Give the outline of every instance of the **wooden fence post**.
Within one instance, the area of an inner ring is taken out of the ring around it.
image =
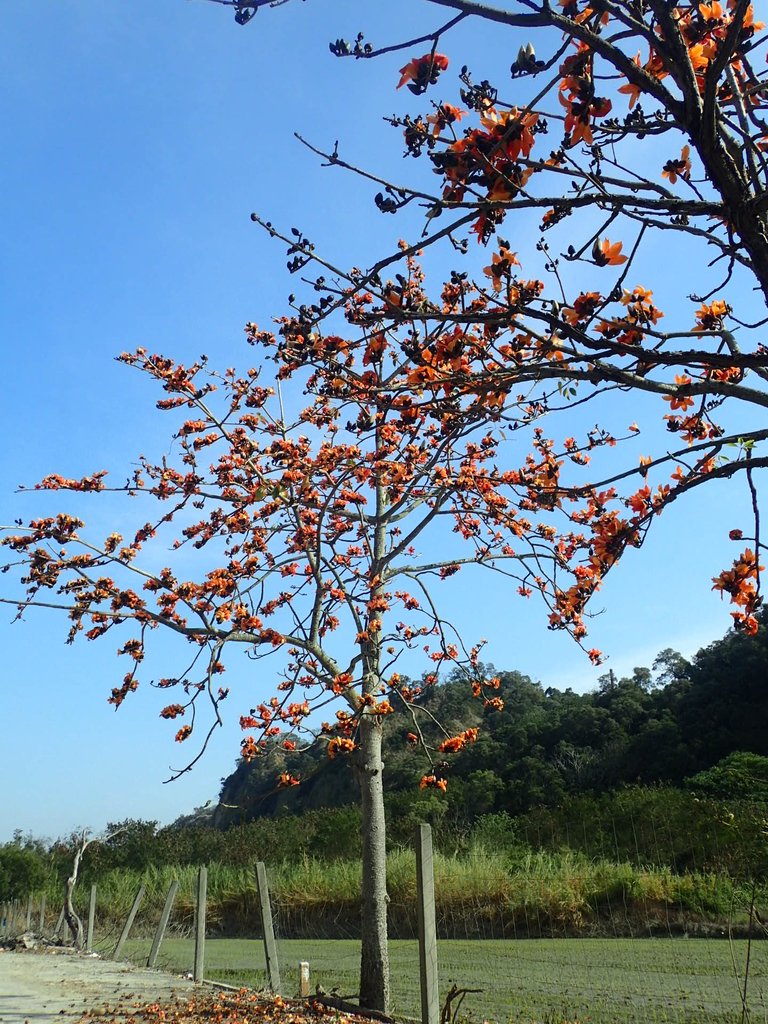
[[[92,951],[95,919],[96,899],[97,887],[95,883],[91,887],[89,901],[88,919],[87,923],[86,942],[86,949]]]
[[[30,892],[28,896],[26,913],[25,930],[27,932],[31,932],[32,916],[33,898]]]
[[[194,982],[202,982],[204,977],[205,951],[206,910],[207,894],[207,870],[206,866],[200,866],[198,874],[197,896],[195,922],[195,944],[193,978]]]
[[[40,935],[44,934],[45,916],[47,897],[46,893],[42,893],[39,914],[39,928],[38,928]]]
[[[178,888],[178,881],[174,879],[171,883],[169,888],[147,962],[147,967],[152,968],[155,966],[160,947],[164,936]]]
[[[64,922],[64,916],[65,910],[63,906],[61,910],[54,930],[53,937],[55,938],[59,938],[61,933],[62,926]]]
[[[267,971],[268,987],[275,995],[279,994],[281,985],[276,945],[274,935],[272,915],[265,866],[263,862],[257,862],[256,871],[263,939]]]
[[[417,887],[417,898],[422,1024],[438,1024],[440,1017],[434,888],[434,871],[431,827],[427,824],[421,824],[417,826],[416,841]]]
[[[129,934],[140,905],[145,893],[145,886],[141,885],[135,898],[127,919],[112,955],[112,959],[117,960],[118,959]]]

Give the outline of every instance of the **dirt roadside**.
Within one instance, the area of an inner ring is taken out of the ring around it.
[[[118,1008],[128,1017],[136,1006],[156,1002],[166,1003],[187,997],[200,988],[184,978],[65,951],[48,952],[0,950],[0,1024],[51,1024],[55,1021],[70,1022],[79,1020],[85,1012],[103,1011],[105,1007]]]

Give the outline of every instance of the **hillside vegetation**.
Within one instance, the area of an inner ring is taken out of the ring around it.
[[[661,652],[652,669],[636,668],[630,678],[603,677],[596,692],[581,694],[542,687],[516,672],[499,672],[503,710],[483,709],[459,678],[424,689],[420,700],[449,731],[477,726],[480,737],[438,767],[448,783],[446,793],[419,790],[418,781],[426,766],[406,741],[411,718],[401,708],[388,717],[387,781],[390,912],[393,935],[410,936],[415,926],[412,839],[416,822],[432,822],[437,850],[438,913],[442,935],[464,936],[687,933],[712,934],[747,921],[753,893],[758,906],[768,906],[765,820],[768,816],[768,646],[765,620],[756,638],[732,634],[700,651],[690,663],[672,651]],[[189,814],[165,829],[150,821],[128,821],[112,840],[90,847],[82,867],[83,884],[98,880],[100,914],[121,917],[142,879],[150,890],[142,916],[148,926],[171,876],[181,878],[177,927],[191,923],[194,867],[208,864],[211,926],[227,934],[246,933],[255,912],[254,861],[267,861],[280,929],[287,935],[354,935],[357,927],[360,817],[351,772],[344,758],[328,759],[322,744],[302,753],[279,750],[249,766],[241,762],[223,785],[219,806]],[[56,903],[72,859],[72,838],[51,843],[19,834],[0,851],[0,900],[45,890]],[[274,784],[278,771],[301,773],[305,784],[282,791]]]
[[[574,795],[603,794],[629,784],[680,786],[737,751],[768,757],[768,635],[765,612],[756,638],[732,633],[699,652],[691,662],[669,649],[658,654],[652,669],[637,667],[629,678],[602,677],[597,691],[583,694],[543,686],[514,671],[498,671],[503,710],[481,707],[462,678],[423,688],[419,701],[450,732],[478,726],[478,740],[442,762],[438,769],[448,782],[446,794],[419,793],[418,780],[428,766],[406,743],[413,722],[403,705],[389,717],[385,767],[390,824],[396,842],[400,840],[400,822],[405,820],[407,838],[412,820],[451,821],[465,827],[483,814],[504,812],[516,816],[569,802]],[[224,783],[214,821],[221,826],[276,815],[354,804],[356,800],[354,781],[344,758],[329,760],[323,743],[308,751],[290,753],[277,748],[268,757],[240,765]],[[742,761],[741,772],[728,771],[717,788],[710,779],[707,795],[766,800],[768,780],[755,761]],[[302,776],[302,786],[278,790],[274,781],[281,770]],[[425,727],[425,737],[435,743],[443,737]]]

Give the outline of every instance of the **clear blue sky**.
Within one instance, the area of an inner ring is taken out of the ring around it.
[[[153,413],[154,395],[141,377],[112,361],[119,351],[142,345],[186,361],[206,351],[215,365],[245,365],[250,357],[241,329],[249,319],[265,324],[282,309],[292,287],[281,250],[250,222],[253,209],[286,228],[297,223],[331,257],[344,264],[369,264],[398,238],[398,225],[374,209],[369,187],[335,169],[319,170],[318,161],[291,136],[295,130],[323,146],[339,139],[344,157],[395,177],[409,171],[381,115],[416,107],[409,93],[394,90],[403,54],[363,64],[332,59],[326,43],[366,27],[374,43],[387,43],[405,24],[410,35],[435,26],[441,18],[413,0],[289,3],[238,29],[228,10],[196,0],[45,0],[35,4],[13,0],[5,5],[0,53],[0,95],[5,144],[0,169],[3,245],[0,254],[0,336],[6,353],[0,476],[0,524],[56,510],[62,496],[20,495],[14,489],[53,471],[75,476],[107,467],[120,479],[138,453],[163,454],[169,432]],[[217,795],[220,779],[232,770],[238,747],[237,716],[270,691],[244,664],[229,710],[232,719],[193,774],[171,785],[161,784],[178,758],[170,729],[157,718],[159,694],[139,692],[116,713],[105,701],[125,670],[115,657],[116,640],[65,647],[66,622],[54,613],[28,612],[26,623],[11,625],[12,611],[1,609],[0,750],[4,769],[0,795],[0,842],[17,828],[47,837],[128,817],[170,820]],[[726,631],[729,611],[710,591],[710,577],[735,553],[723,538],[739,520],[727,491],[712,489],[705,501],[667,512],[654,537],[606,585],[590,635],[618,673],[649,662],[668,645],[688,655]],[[458,576],[445,597],[468,639],[488,637],[487,657],[500,668],[519,669],[548,686],[588,688],[599,675],[566,637],[546,631],[544,610]],[[488,26],[465,36],[454,63],[470,62],[480,78],[506,69],[519,44]],[[85,510],[88,521],[119,530],[123,509],[100,499]]]

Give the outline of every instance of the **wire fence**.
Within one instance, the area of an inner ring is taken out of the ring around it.
[[[768,886],[744,864],[735,872],[730,851],[682,840],[663,820],[617,818],[585,832],[585,822],[562,818],[556,823],[535,823],[504,851],[477,848],[472,855],[436,857],[435,892],[439,985],[443,999],[453,984],[465,992],[458,1018],[473,1021],[551,1022],[721,1024],[768,1021],[768,946],[766,929]],[[96,900],[92,950],[146,965],[154,949],[157,967],[238,987],[270,988],[270,973],[255,869],[234,875],[212,865],[208,874],[204,928],[196,901],[198,878],[194,870],[146,873],[142,902],[135,908],[136,877],[125,878],[134,888],[119,899],[109,890]],[[302,962],[310,964],[310,990],[354,1000],[359,984],[359,912],[352,874],[335,879],[342,888],[330,894],[317,885],[308,865],[302,899],[301,875],[267,865],[272,900],[269,911],[282,995],[300,995]],[[397,854],[390,861],[390,947],[393,1015],[421,1019],[414,857]],[[0,936],[32,930],[49,934],[67,929],[50,897],[47,908],[34,899],[0,905]],[[86,920],[91,896],[86,889],[78,894],[77,911]],[[167,903],[170,880],[179,884],[170,908]],[[200,933],[205,935],[204,964],[200,965]],[[168,910],[160,942],[157,934],[164,910]],[[135,910],[131,928],[126,932],[128,909]]]

